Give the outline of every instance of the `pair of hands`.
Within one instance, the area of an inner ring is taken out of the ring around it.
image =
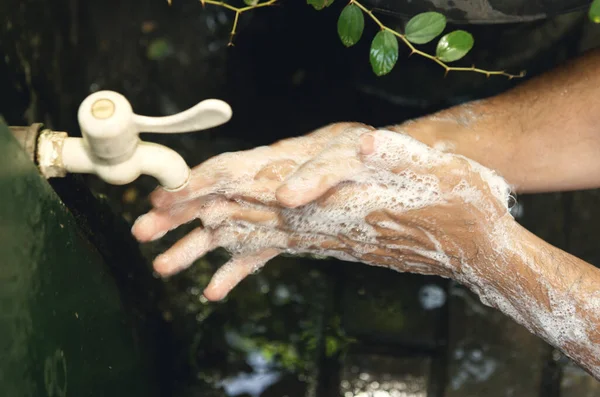
[[[441,152],[423,144],[405,134],[374,129],[358,123],[338,123],[320,129],[306,136],[289,139],[247,151],[219,155],[196,167],[186,188],[177,192],[168,192],[159,188],[151,196],[152,210],[138,219],[131,231],[140,242],[152,241],[183,224],[199,218],[202,224],[154,260],[154,269],[163,277],[179,272],[213,249],[223,247],[233,255],[217,272],[203,293],[208,300],[220,300],[244,278],[281,253],[305,253],[323,255],[411,272],[463,279],[469,274],[479,272],[494,256],[493,234],[501,224],[512,221],[506,206],[510,189],[503,179],[490,170],[461,156]]]

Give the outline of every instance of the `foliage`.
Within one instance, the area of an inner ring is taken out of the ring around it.
[[[469,67],[449,66],[448,63],[454,62],[464,57],[473,48],[474,40],[471,34],[462,30],[457,30],[446,34],[440,38],[437,44],[435,56],[420,50],[414,46],[429,43],[440,35],[446,29],[446,17],[438,12],[426,12],[418,14],[409,20],[405,27],[404,34],[386,26],[369,10],[357,0],[350,0],[349,4],[344,7],[338,19],[337,27],[338,35],[343,45],[347,47],[353,46],[362,38],[365,24],[365,14],[381,28],[372,40],[369,55],[369,59],[374,73],[380,77],[391,72],[397,62],[399,50],[398,41],[402,41],[409,49],[411,55],[416,54],[431,60],[444,68],[446,74],[451,71],[465,71],[483,74],[488,77],[492,75],[501,75],[511,79],[525,76],[524,70],[518,74],[512,74],[502,70],[495,71],[478,68],[474,66]],[[247,11],[257,8],[272,6],[280,0],[244,0],[245,7],[235,7],[224,1],[216,0],[200,0],[203,6],[207,4],[223,7],[236,13],[234,20],[229,44],[232,45],[240,15]],[[335,0],[305,0],[316,10],[322,10],[332,5]],[[590,19],[600,22],[600,0],[595,0],[590,11]]]
[[[350,4],[343,9],[338,20],[338,34],[343,44],[347,47],[349,47],[357,43],[361,38],[364,28],[364,17],[362,11],[354,4]]]
[[[387,74],[393,69],[398,59],[398,42],[395,36],[387,30],[382,30],[376,34],[371,44],[370,53],[370,60],[374,73],[379,76]]]
[[[199,0],[204,7],[206,4],[218,6],[228,9],[235,12],[234,22],[230,34],[229,46],[233,46],[233,39],[235,35],[240,15],[245,12],[258,8],[266,7],[274,5],[279,0],[268,0],[264,1],[256,0],[244,0],[245,7],[236,7],[231,5],[224,1],[212,0]],[[330,5],[334,0],[307,0],[309,4],[314,3],[327,3],[326,6]],[[167,0],[170,6],[173,0]],[[321,10],[323,7],[320,8],[314,7]]]
[[[589,11],[588,15],[591,21],[595,23],[600,23],[600,0],[594,0],[591,5]]]
[[[523,77],[525,73],[513,74],[502,71],[491,71],[473,67],[458,67],[446,65],[447,63],[456,61],[464,57],[473,48],[474,40],[470,33],[459,30],[444,35],[438,42],[435,56],[415,48],[415,44],[427,44],[441,34],[446,27],[446,19],[442,14],[435,12],[426,12],[416,15],[408,21],[403,34],[392,29],[383,24],[372,12],[368,10],[357,0],[351,0],[349,4],[345,7],[340,18],[348,18],[349,13],[343,14],[348,7],[355,7],[359,9],[378,25],[380,29],[371,42],[370,57],[371,65],[375,74],[381,76],[389,73],[393,68],[398,58],[398,38],[411,50],[410,54],[416,54],[432,60],[444,68],[446,73],[453,71],[469,71],[484,74],[488,77],[492,75],[502,75],[510,78]],[[340,34],[341,41],[346,45],[345,38]],[[350,21],[343,21],[347,26]]]
[[[438,59],[447,62],[453,62],[465,56],[470,51],[473,46],[474,42],[472,35],[467,32],[459,30],[444,35],[439,41],[436,50],[436,55]]]
[[[317,10],[321,10],[329,6],[333,3],[334,0],[307,0],[307,4],[311,5]]]
[[[411,42],[415,44],[424,44],[429,42],[442,33],[446,26],[446,19],[442,14],[435,12],[424,12],[412,18],[409,21],[406,26],[405,31],[406,38]]]

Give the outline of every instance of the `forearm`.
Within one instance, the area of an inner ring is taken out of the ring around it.
[[[600,270],[591,265],[552,246],[524,229],[511,219],[506,226],[498,227],[493,238],[496,253],[494,261],[484,262],[485,268],[465,272],[465,283],[481,296],[482,301],[499,309],[563,352],[598,379],[600,379]]]
[[[520,192],[540,192],[594,188],[600,186],[600,72],[600,51],[594,51],[554,71],[538,77],[498,96],[454,107],[424,118],[391,128],[409,134],[429,145],[463,155],[497,171]]]

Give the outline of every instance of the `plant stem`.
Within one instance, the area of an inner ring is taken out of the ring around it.
[[[357,0],[350,0],[350,4],[354,4],[366,14],[378,25],[380,29],[391,33],[400,39],[411,51],[411,55],[416,54],[431,60],[444,68],[446,76],[450,71],[463,72],[473,72],[483,74],[487,76],[496,75],[504,76],[510,79],[517,78],[521,78],[525,76],[525,71],[522,71],[518,74],[512,74],[502,70],[491,71],[475,67],[474,65],[470,67],[460,67],[450,66],[435,56],[422,51],[418,49],[402,34],[386,26],[369,10]],[[230,34],[230,40],[228,45],[232,46],[234,37],[236,33],[240,15],[245,12],[258,8],[266,7],[274,5],[278,0],[266,0],[253,5],[249,5],[242,7],[235,7],[221,0],[200,0],[203,6],[208,4],[222,7],[235,12],[234,22]],[[172,0],[167,0],[170,5]]]
[[[358,1],[356,0],[351,0],[349,4],[354,4],[366,14],[379,26],[381,30],[388,31],[402,40],[407,47],[411,50],[411,54],[417,54],[433,61],[445,69],[445,74],[451,71],[466,71],[484,74],[488,77],[492,75],[500,75],[510,78],[508,79],[521,78],[525,76],[525,71],[522,71],[518,74],[512,74],[502,70],[492,71],[476,68],[474,65],[470,67],[456,67],[448,65],[435,56],[424,52],[415,48],[413,44],[402,34],[386,26],[369,10]]]
[[[200,0],[200,1],[204,7],[207,4],[218,6],[228,9],[235,12],[234,22],[230,34],[230,40],[228,44],[229,46],[233,46],[233,39],[236,33],[237,26],[239,21],[239,16],[243,13],[253,9],[265,7],[274,5],[278,0],[269,0],[257,3],[258,4],[243,6],[245,7],[236,7],[222,1],[214,0]]]

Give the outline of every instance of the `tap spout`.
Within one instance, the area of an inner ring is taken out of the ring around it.
[[[96,174],[106,182],[116,185],[122,185],[130,183],[142,174],[150,175],[157,179],[164,189],[171,191],[176,191],[185,187],[189,181],[190,170],[183,158],[175,151],[159,144],[144,142],[139,142],[135,151],[130,157],[120,162],[116,163],[94,156],[91,152],[86,142],[81,138],[68,137],[65,133],[59,133],[47,130],[41,135],[38,147],[38,157],[40,166],[44,164],[51,164],[53,174],[46,177],[63,176],[67,173],[87,173]],[[45,168],[51,167],[40,167],[43,173]]]

